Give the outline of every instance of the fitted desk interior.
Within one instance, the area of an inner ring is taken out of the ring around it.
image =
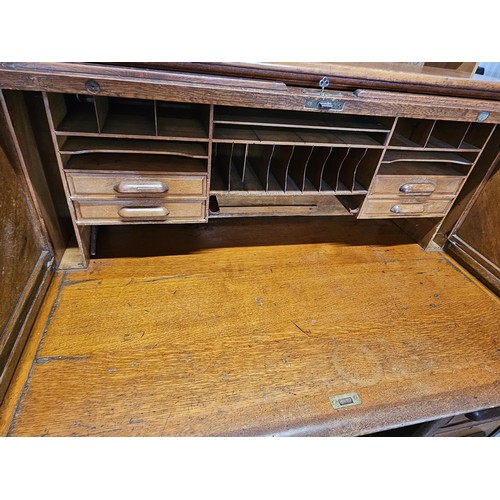
[[[26,109],[36,142],[45,141],[38,153],[50,201],[39,201],[49,241],[64,240],[70,243],[52,246],[56,270],[4,406],[3,427],[12,435],[361,435],[495,406],[499,406],[499,299],[443,251],[457,223],[491,173],[498,150],[500,107],[497,100],[367,89],[335,90],[293,86],[271,80],[182,73],[157,69],[143,70],[80,65],[39,67],[4,65],[3,102],[15,131]],[[39,183],[34,182],[34,198],[40,195]],[[21,152],[29,141],[18,137]]]

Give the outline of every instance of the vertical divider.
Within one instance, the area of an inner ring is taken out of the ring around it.
[[[232,151],[234,144],[232,143],[217,143],[217,151],[216,160],[218,171],[220,175],[225,183],[229,192],[231,189],[230,176],[230,172]]]
[[[386,133],[386,137],[384,141],[383,146],[386,147],[388,146],[392,137],[392,132],[396,126],[397,120],[398,122],[398,117],[396,117],[392,119],[391,126],[391,131],[387,132]],[[388,122],[391,120],[387,120]]]
[[[158,123],[157,102],[156,98],[154,101],[153,99],[154,117],[155,135],[155,136],[159,136]]]
[[[363,154],[355,166],[354,169],[352,176],[352,181],[350,185],[351,192],[355,190],[357,172],[360,165],[365,159],[367,157],[368,149],[365,149],[364,153]]]
[[[214,105],[210,104],[208,110],[208,131],[207,154],[208,154],[207,161],[207,176],[208,196],[209,196],[212,183],[212,164],[214,152],[213,135],[213,127]],[[155,118],[157,124],[157,111],[156,100],[155,103]],[[207,205],[206,212],[208,218],[208,202]]]
[[[246,165],[247,150],[248,146],[247,144],[241,144],[235,143],[237,144],[233,144],[232,156],[231,157],[232,161],[232,165],[235,167],[236,171],[232,171],[234,175],[238,174],[239,178],[237,180],[243,182]]]
[[[109,108],[109,99],[105,96],[93,96],[97,125],[99,135],[103,132],[106,119],[108,114]]]
[[[324,166],[321,180],[323,185],[323,181],[327,183],[334,191],[338,191],[338,179],[339,173],[343,163],[348,155],[351,148],[341,148],[333,147],[331,152]]]
[[[51,135],[62,184],[66,196],[66,200],[70,214],[75,235],[85,267],[87,267],[90,257],[90,226],[78,226],[76,222],[76,216],[75,209],[70,197],[70,191],[64,169],[62,157],[59,150],[52,113],[51,104],[54,103],[56,107],[57,119],[60,119],[61,105],[65,102],[57,94],[53,94],[42,92],[42,96],[46,115]],[[4,100],[1,91],[0,96]]]
[[[246,171],[248,155],[249,146],[248,142],[245,146],[244,158],[243,167],[241,175],[241,179],[244,184],[245,181]]]
[[[249,156],[251,160],[251,164],[257,177],[263,188],[267,193],[269,184],[269,172],[272,155],[275,147],[274,145],[251,145],[249,149]]]
[[[290,161],[289,168],[289,176],[295,183],[301,192],[304,190],[305,180],[305,175],[308,162],[313,150],[313,146],[297,146],[294,150]]]
[[[471,124],[473,123],[470,122],[465,130],[463,135],[458,145],[458,149],[460,149],[461,148],[464,141],[471,127]]]
[[[354,183],[354,177],[356,169],[359,164],[365,155],[366,155],[367,149],[363,148],[352,148],[344,161],[341,166],[338,173],[338,177],[337,190],[341,182],[347,191],[352,191]]]
[[[325,165],[332,152],[333,147],[321,147],[315,146],[312,153],[307,166],[306,176],[313,185],[318,191],[321,191],[322,183],[322,178]]]
[[[360,162],[355,172],[354,179],[353,190],[367,190],[373,178],[375,172],[383,155],[383,151],[379,149],[367,149],[367,153]]]
[[[423,146],[424,148],[427,147],[428,143],[436,124],[436,120],[434,120],[432,125],[429,129],[426,139],[423,143]]]
[[[228,191],[231,191],[231,180],[232,160],[234,148],[234,143],[230,144],[229,154],[227,160],[227,175],[226,180],[227,178]]]
[[[279,145],[275,146],[271,160],[270,167],[270,173],[274,176],[280,187],[286,193],[288,169],[290,162],[294,149],[294,145]]]
[[[49,93],[45,95],[45,101],[47,101],[46,108],[50,115],[52,122],[54,131],[58,129],[59,126],[62,122],[66,116],[68,112],[68,107],[65,98],[63,94],[55,93]]]
[[[471,122],[462,141],[463,142],[467,143],[465,147],[470,147],[477,148],[479,152],[486,144],[489,139],[491,133],[495,126],[494,124],[487,124],[477,123]]]

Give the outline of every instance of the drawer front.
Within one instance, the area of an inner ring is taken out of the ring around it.
[[[163,201],[155,202],[151,200],[126,200],[101,202],[94,200],[79,200],[74,203],[78,223],[87,224],[115,224],[141,222],[147,223],[192,222],[202,222],[206,220],[206,200],[193,200],[169,202]]]
[[[79,173],[67,172],[67,176],[71,197],[90,196],[127,197],[139,197],[194,196],[205,196],[206,192],[207,179],[205,175],[156,175],[152,174],[140,175],[118,173],[114,174],[86,173]]]
[[[415,197],[412,198],[394,197],[386,199],[369,197],[365,200],[359,218],[383,218],[426,217],[443,216],[452,202],[452,199],[429,198]]]
[[[370,194],[375,195],[400,195],[404,196],[427,195],[453,195],[457,193],[464,179],[463,177],[446,176],[440,177],[429,177],[401,175],[377,175],[374,179],[371,188]]]

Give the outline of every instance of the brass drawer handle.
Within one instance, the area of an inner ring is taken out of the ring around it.
[[[165,217],[169,214],[168,210],[164,207],[160,206],[161,207],[121,207],[118,211],[118,215],[123,218],[156,218]]]
[[[403,204],[399,205],[394,205],[390,208],[390,212],[397,214],[402,214],[423,213],[424,211],[424,205],[422,204]]]
[[[429,194],[433,193],[436,188],[435,184],[431,183],[407,183],[400,186],[399,191],[403,193],[414,194]]]
[[[142,181],[123,181],[116,185],[112,188],[117,192],[122,194],[133,193],[164,193],[168,191],[168,186],[160,181]]]

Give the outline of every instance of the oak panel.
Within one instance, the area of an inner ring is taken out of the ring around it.
[[[316,232],[307,233],[307,225],[289,220],[280,235],[273,234],[277,223],[257,222],[253,231],[248,219],[240,231],[237,222],[222,220],[220,226],[190,229],[189,242],[172,243],[179,250],[164,257],[92,261],[88,271],[66,273],[53,316],[49,322],[16,416],[10,427],[10,435],[142,436],[245,435],[356,435],[408,422],[414,422],[500,404],[499,302],[438,253],[426,253],[384,222],[369,221],[364,235],[346,221],[337,226],[324,217],[322,230],[317,219],[311,224]],[[362,405],[334,411],[328,397],[352,391],[360,393]],[[235,238],[227,238],[228,228],[235,228]]]

